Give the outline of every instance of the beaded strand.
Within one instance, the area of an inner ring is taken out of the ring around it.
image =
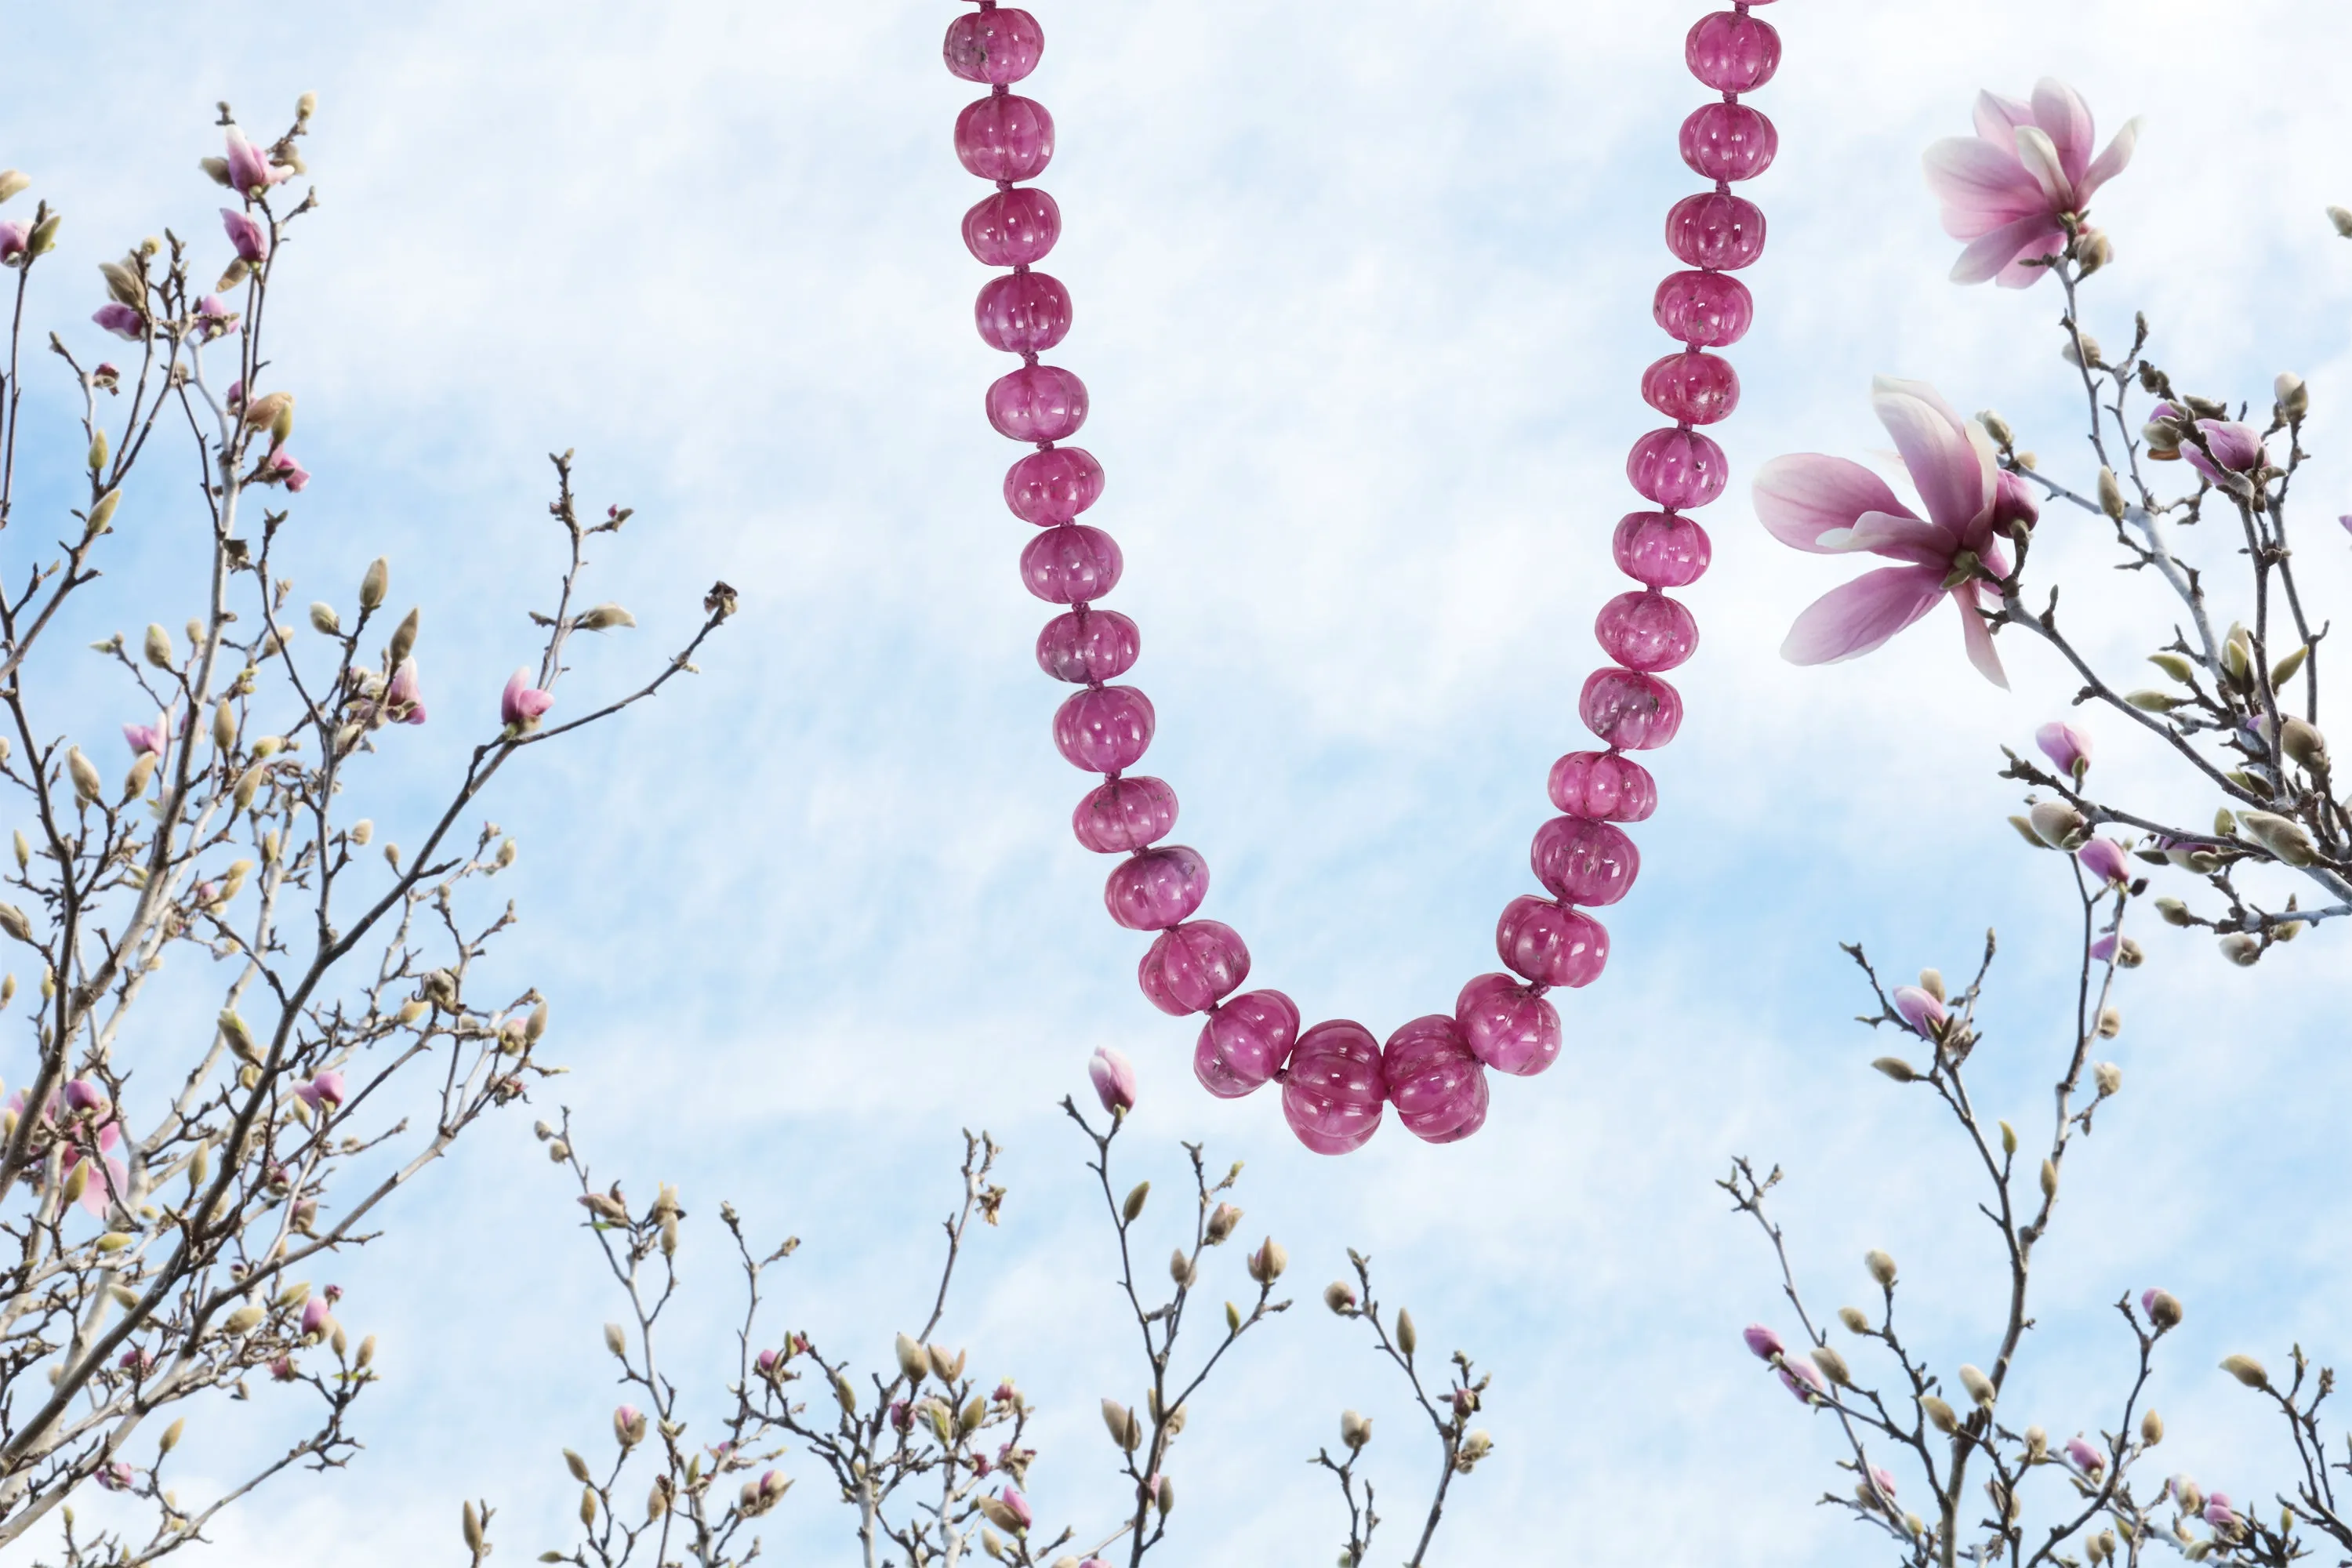
[[[1340,1018],[1307,1027],[1294,1001],[1279,990],[1239,991],[1252,967],[1246,945],[1229,925],[1195,918],[1209,890],[1208,865],[1195,849],[1170,843],[1179,803],[1167,782],[1129,772],[1149,750],[1156,716],[1142,690],[1116,683],[1139,658],[1140,632],[1132,619],[1097,605],[1118,586],[1124,563],[1110,535],[1077,521],[1102,494],[1104,469],[1088,451],[1066,445],[1088,415],[1087,389],[1073,372],[1040,361],[1068,334],[1074,308],[1062,282],[1034,268],[1059,239],[1062,215],[1051,195],[1032,184],[1054,155],[1054,120],[1043,105],[1011,89],[1037,68],[1045,35],[1029,12],[981,0],[948,29],[943,58],[953,75],[991,89],[959,114],[953,140],[963,167],[996,187],[963,217],[965,245],[983,265],[1008,269],[982,286],[974,310],[981,338],[1022,362],[987,389],[985,413],[998,433],[1036,448],[1011,466],[1003,489],[1009,510],[1038,529],[1020,555],[1022,580],[1036,597],[1066,607],[1039,634],[1035,658],[1047,675],[1078,688],[1055,712],[1052,738],[1065,759],[1102,779],[1075,810],[1073,832],[1087,849],[1118,857],[1103,894],[1113,921],[1154,937],[1138,969],[1146,998],[1171,1016],[1206,1015],[1194,1053],[1195,1076],[1213,1095],[1234,1099],[1278,1080],[1286,1121],[1309,1149],[1346,1153],[1371,1138],[1390,1104],[1409,1132],[1435,1143],[1476,1132],[1488,1114],[1488,1070],[1525,1077],[1544,1071],[1561,1052],[1560,1018],[1547,992],[1591,984],[1607,964],[1609,932],[1588,910],[1617,903],[1637,879],[1640,851],[1621,826],[1652,816],[1658,797],[1651,773],[1627,754],[1668,744],[1683,720],[1682,698],[1663,677],[1694,653],[1698,631],[1688,608],[1662,591],[1696,583],[1712,558],[1706,531],[1686,512],[1718,499],[1729,478],[1722,448],[1702,431],[1737,409],[1739,379],[1717,350],[1740,340],[1752,321],[1752,296],[1731,273],[1757,260],[1766,240],[1763,213],[1730,187],[1768,169],[1778,148],[1772,122],[1739,98],[1769,81],[1780,61],[1780,37],[1743,0],[1701,18],[1685,36],[1685,60],[1698,80],[1722,95],[1685,119],[1679,141],[1684,162],[1714,186],[1675,203],[1665,222],[1666,245],[1685,268],[1659,284],[1653,318],[1680,345],[1643,374],[1643,399],[1673,425],[1639,437],[1626,459],[1629,482],[1654,508],[1622,519],[1612,545],[1618,567],[1642,586],[1613,597],[1598,614],[1594,635],[1610,660],[1582,685],[1579,716],[1606,748],[1561,756],[1548,778],[1556,816],[1536,832],[1529,861],[1547,895],[1515,898],[1499,919],[1496,945],[1507,970],[1471,979],[1450,1013],[1415,1018],[1381,1041],[1359,1023]]]

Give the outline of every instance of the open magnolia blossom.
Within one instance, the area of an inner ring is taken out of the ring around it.
[[[1838,662],[1874,650],[1949,596],[1958,606],[1969,658],[1995,685],[2008,684],[1987,623],[1980,568],[2000,576],[2009,569],[2000,541],[2012,522],[2032,526],[2039,510],[2016,476],[1999,471],[1990,440],[1977,422],[1962,420],[1927,384],[1881,377],[1874,381],[1873,407],[1895,441],[1927,515],[1923,518],[1903,504],[1888,483],[1857,462],[1816,453],[1781,457],[1763,466],[1753,487],[1759,520],[1782,542],[1818,554],[1868,552],[1901,563],[1874,570],[1821,597],[1800,616],[1781,647],[1784,658],[1801,665]]]
[[[1982,91],[1975,107],[1976,136],[1939,140],[1924,155],[1928,182],[1942,205],[1942,222],[1951,237],[1969,242],[1950,273],[1955,283],[1993,281],[2009,288],[2028,288],[2046,272],[2045,260],[2066,250],[2074,232],[2082,233],[2092,195],[2129,163],[2139,121],[2128,121],[2095,158],[2093,115],[2079,95],[2063,84],[2047,77],[2037,83],[2029,104]]]

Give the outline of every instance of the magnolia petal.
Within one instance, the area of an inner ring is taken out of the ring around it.
[[[2087,168],[2077,184],[2078,199],[2087,205],[2091,195],[2105,183],[2122,172],[2131,160],[2142,120],[2136,116],[2122,127],[2107,146]]]
[[[1930,520],[1948,532],[1952,550],[1989,506],[1997,479],[1989,453],[1970,441],[1966,424],[1927,383],[1880,377],[1874,379],[1872,406],[1896,444]]]
[[[1872,513],[1908,514],[1889,486],[1866,468],[1844,458],[1818,454],[1798,454],[1774,458],[1762,467],[1752,485],[1752,495],[1759,520],[1782,543],[1811,552],[1833,553],[1845,547],[1843,542],[1825,542],[1826,537],[1852,529],[1860,518]]]
[[[1974,107],[1973,118],[1979,135],[2006,154],[2014,152],[2013,132],[2017,126],[2034,123],[2033,111],[2028,104],[1985,90],[1980,92]]]
[[[1907,563],[1948,571],[1955,548],[1950,535],[1936,524],[1908,514],[1874,511],[1858,520],[1855,525],[1838,537],[1841,551],[1864,551]]]
[[[2070,188],[2081,180],[2091,162],[2095,126],[2090,110],[2074,89],[2047,76],[2036,83],[2031,100],[2034,122],[2054,146],[2060,166]]]
[[[1929,189],[1942,205],[1941,221],[1949,237],[1966,242],[2031,215],[2049,216],[2050,205],[2047,195],[2012,153],[1979,138],[1947,138],[1930,145],[1922,159]]]
[[[1843,661],[1874,650],[1926,615],[1944,595],[1942,572],[1935,567],[1906,565],[1877,569],[1829,592],[1801,614],[1782,645],[1781,656],[1793,664],[1813,665]]]
[[[2072,205],[2072,187],[2066,178],[2059,153],[2050,137],[2038,127],[2019,127],[2016,135],[2019,162],[2043,192],[2053,210],[2063,210]]]
[[[1990,631],[1979,609],[1981,584],[1970,584],[1953,594],[1953,597],[1962,620],[1964,641],[1970,663],[1992,683],[2005,690],[2010,687]]]
[[[1955,263],[1949,277],[1954,283],[1973,284],[1998,279],[2003,286],[2017,287],[2038,279],[2043,268],[2024,268],[2022,281],[2011,281],[2021,260],[2055,255],[2063,250],[2064,235],[2048,213],[2035,213],[2020,218],[1986,234],[1968,245]]]

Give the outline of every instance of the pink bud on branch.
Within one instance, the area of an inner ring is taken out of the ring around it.
[[[1088,1063],[1089,1076],[1097,1094],[1105,1110],[1116,1116],[1122,1116],[1137,1104],[1137,1075],[1132,1063],[1121,1053],[1109,1047],[1099,1047]]]

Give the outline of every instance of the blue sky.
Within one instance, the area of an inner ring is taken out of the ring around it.
[[[433,721],[386,763],[371,807],[389,832],[427,800],[520,659],[520,600],[554,563],[543,454],[576,447],[585,494],[638,508],[604,580],[643,624],[586,653],[563,700],[619,684],[680,639],[723,575],[742,591],[702,676],[501,784],[524,925],[499,963],[553,998],[559,1098],[602,1171],[798,1236],[775,1324],[884,1357],[919,1316],[959,1128],[990,1127],[1008,1145],[1009,1210],[974,1255],[946,1335],[1048,1411],[1033,1492],[1046,1517],[1108,1528],[1118,1507],[1094,1408],[1135,1397],[1131,1346],[1059,1098],[1099,1044],[1136,1058],[1135,1175],[1177,1177],[1178,1139],[1243,1159],[1251,1234],[1288,1245],[1304,1305],[1358,1247],[1435,1346],[1494,1366],[1496,1452],[1460,1496],[1441,1559],[1789,1564],[1872,1561],[1870,1542],[1811,1500],[1835,1481],[1827,1435],[1746,1359],[1737,1330],[1778,1317],[1768,1258],[1710,1185],[1736,1152],[1784,1163],[1783,1210],[1819,1304],[1860,1288],[1872,1245],[1902,1258],[1916,1333],[1947,1368],[1987,1356],[1999,1300],[1955,1147],[1867,1067],[1837,942],[1954,972],[2002,929],[1985,1092],[2038,1118],[2063,1026],[2063,887],[2003,823],[1997,743],[2021,744],[2069,694],[2048,659],[2012,645],[2004,695],[1970,672],[1948,612],[1853,665],[1800,671],[1776,657],[1788,621],[1843,573],[1771,543],[1748,514],[1744,483],[1764,458],[1885,446],[1865,395],[1874,372],[1936,381],[1963,410],[1995,405],[2053,463],[2074,449],[2049,291],[1958,290],[1917,153],[1966,127],[1979,86],[2023,93],[2043,71],[2073,81],[2100,115],[2148,117],[2134,167],[2101,195],[2118,261],[2097,281],[2092,328],[2145,308],[2166,364],[2232,396],[2310,379],[2311,502],[2331,517],[2348,487],[2336,451],[2352,258],[2320,210],[2348,198],[2333,68],[2352,19],[2253,3],[1777,6],[1787,61],[1758,102],[1780,127],[1714,573],[1688,595],[1705,637],[1606,978],[1567,1002],[1568,1048],[1549,1077],[1498,1083],[1477,1140],[1432,1150],[1395,1129],[1329,1163],[1283,1129],[1277,1105],[1213,1102],[1190,1081],[1191,1029],[1141,1001],[1140,942],[1101,914],[1101,864],[1068,837],[1082,780],[1050,748],[1055,690],[1029,658],[1045,610],[1013,563],[1027,531],[995,499],[1013,450],[981,417],[999,370],[968,309],[984,275],[955,237],[979,193],[949,150],[966,89],[938,63],[950,6],[420,5],[284,19],[260,34],[69,9],[22,18],[1,158],[68,210],[68,264],[43,303],[72,326],[100,300],[91,263],[165,222],[209,238],[216,194],[194,171],[217,97],[273,130],[298,92],[322,96],[275,353],[302,401],[299,598],[347,593],[368,559],[425,606]],[[1673,133],[1700,91],[1679,36],[1697,8],[1380,1],[1040,8],[1076,330],[1127,576],[1113,603],[1143,625],[1137,673],[1160,715],[1151,770],[1268,984],[1379,1033],[1492,968],[1491,927],[1546,814],[1544,771],[1581,740],[1573,705],[1611,567],[1665,206],[1693,187]],[[2162,1281],[2189,1303],[2156,1392],[2169,1455],[2209,1483],[2252,1491],[2281,1470],[2248,1401],[2211,1367],[2228,1351],[2351,1350],[2332,1106],[2345,1089],[2340,936],[2315,937],[2251,975],[2159,931],[2124,996],[2119,1104],[2103,1114],[2047,1258],[2037,1359],[2014,1397],[2054,1432],[2096,1426],[2125,1349],[2107,1302]],[[514,1556],[569,1540],[559,1455],[606,1440],[598,1326],[609,1313],[527,1111],[492,1123],[404,1202],[342,1279],[389,1380],[363,1415],[369,1450],[348,1474],[281,1485],[222,1529],[241,1562],[377,1565],[455,1551],[460,1496],[500,1507]],[[1376,1412],[1378,1479],[1402,1500],[1427,1458],[1362,1342],[1318,1310],[1297,1311],[1244,1353],[1193,1412],[1172,1562],[1316,1560],[1337,1545],[1336,1501],[1305,1464],[1345,1405]],[[2152,646],[2155,610],[2088,531],[2047,544],[2085,632],[2120,662]],[[194,526],[162,485],[100,629],[184,616],[168,573]],[[735,1295],[714,1247],[692,1253],[677,1364],[714,1366]],[[771,1551],[848,1560],[845,1521],[803,1462]],[[2307,531],[2315,587],[2341,604],[2352,574],[2333,526]],[[2154,769],[2111,724],[2101,767]]]

